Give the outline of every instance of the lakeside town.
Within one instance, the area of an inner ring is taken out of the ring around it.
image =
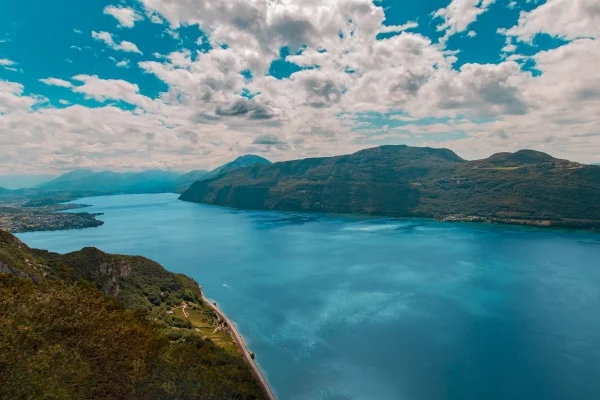
[[[70,213],[64,211],[86,207],[85,205],[69,204],[57,204],[38,207],[30,207],[19,204],[0,204],[0,229],[15,233],[39,231],[48,231],[74,229],[80,229],[100,226],[105,223],[95,218],[101,214],[88,213],[86,212]]]

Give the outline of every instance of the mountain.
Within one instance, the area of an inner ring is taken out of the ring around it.
[[[256,165],[236,170],[215,179],[197,182],[181,195],[181,200],[242,208],[367,214],[397,217],[429,217],[448,220],[481,220],[539,225],[550,225],[600,228],[600,167],[584,165],[555,158],[547,154],[531,150],[523,150],[513,153],[498,153],[484,160],[466,161],[450,150],[401,146],[382,146],[343,156],[281,162],[270,165]]]
[[[239,157],[233,161],[223,165],[209,172],[200,179],[205,180],[212,179],[218,176],[229,172],[235,169],[240,168],[247,167],[255,164],[268,165],[272,163],[270,161],[262,157],[254,155],[246,155]]]
[[[229,337],[224,333],[214,342],[209,338],[214,329],[223,325],[211,307],[204,303],[201,290],[195,281],[183,275],[168,272],[158,264],[142,257],[110,255],[92,247],[64,255],[31,249],[11,234],[0,230],[0,298],[3,302],[0,319],[0,398],[13,399],[143,399],[156,400],[183,399],[256,400],[265,398],[251,370],[237,351],[222,344]],[[187,316],[178,308],[183,302],[187,305]]]
[[[245,155],[212,171],[195,170],[183,175],[179,173],[159,170],[152,170],[136,173],[120,173],[108,171],[96,172],[90,169],[79,169],[66,173],[51,181],[38,185],[36,188],[45,192],[50,191],[67,191],[94,192],[106,194],[117,193],[141,193],[182,192],[186,190],[195,182],[199,180],[211,179],[237,168],[249,166],[257,163],[262,164],[271,164],[267,159],[253,155]]]
[[[177,181],[177,187],[176,191],[179,193],[185,192],[191,185],[197,181],[212,179],[221,175],[229,172],[237,168],[247,167],[256,164],[262,164],[267,165],[272,163],[270,161],[262,157],[254,155],[244,155],[209,172],[200,170],[191,172],[180,177]]]
[[[203,170],[194,170],[190,172],[183,175],[178,178],[175,183],[176,187],[176,192],[181,193],[186,190],[195,182],[203,178],[209,171]]]
[[[8,189],[0,186],[0,194],[7,193],[11,191],[11,190]]]
[[[120,173],[108,171],[97,172],[87,169],[81,169],[64,174],[57,178],[49,182],[39,185],[37,188],[48,191],[92,191],[104,193],[146,193],[169,192],[174,190],[176,179],[181,175],[175,172],[156,170],[152,170],[136,173],[132,172],[128,173]]]

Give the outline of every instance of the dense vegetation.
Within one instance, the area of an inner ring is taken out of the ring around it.
[[[167,272],[158,264],[140,257],[113,256],[91,248],[62,256],[44,251],[30,249],[12,235],[0,230],[0,398],[21,399],[263,399],[260,389],[240,354],[227,350],[200,336],[191,326],[190,322],[166,313],[170,306],[186,301],[210,318],[214,312],[202,302],[200,288],[192,279]]]
[[[528,150],[511,153],[498,153],[484,160],[468,161],[462,159],[450,150],[401,146],[383,146],[343,156],[300,160],[237,169],[213,179],[197,182],[181,196],[182,200],[243,208],[373,214],[400,217],[431,217],[441,219],[469,220],[475,217],[502,222],[517,222],[568,226],[597,227],[600,219],[600,168],[554,158],[544,153]]]

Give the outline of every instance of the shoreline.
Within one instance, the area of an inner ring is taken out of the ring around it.
[[[220,309],[217,305],[215,305],[216,302],[207,298],[206,297],[202,288],[200,287],[203,301],[211,307],[223,321],[227,323],[230,333],[248,366],[250,367],[261,388],[267,399],[272,400],[277,400],[268,382],[262,373],[262,372],[253,358],[243,338],[233,323]]]

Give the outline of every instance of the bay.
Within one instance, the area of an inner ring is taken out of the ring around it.
[[[214,299],[239,328],[280,400],[405,399],[413,400],[600,399],[600,234],[479,224],[441,223],[429,220],[405,220],[316,214],[243,211],[182,202],[173,194],[92,197],[76,201],[90,206],[85,212],[102,212],[103,226],[91,229],[18,234],[29,246],[64,253],[92,245],[106,252],[145,256],[157,261],[170,270],[191,276],[202,285],[207,297]]]

